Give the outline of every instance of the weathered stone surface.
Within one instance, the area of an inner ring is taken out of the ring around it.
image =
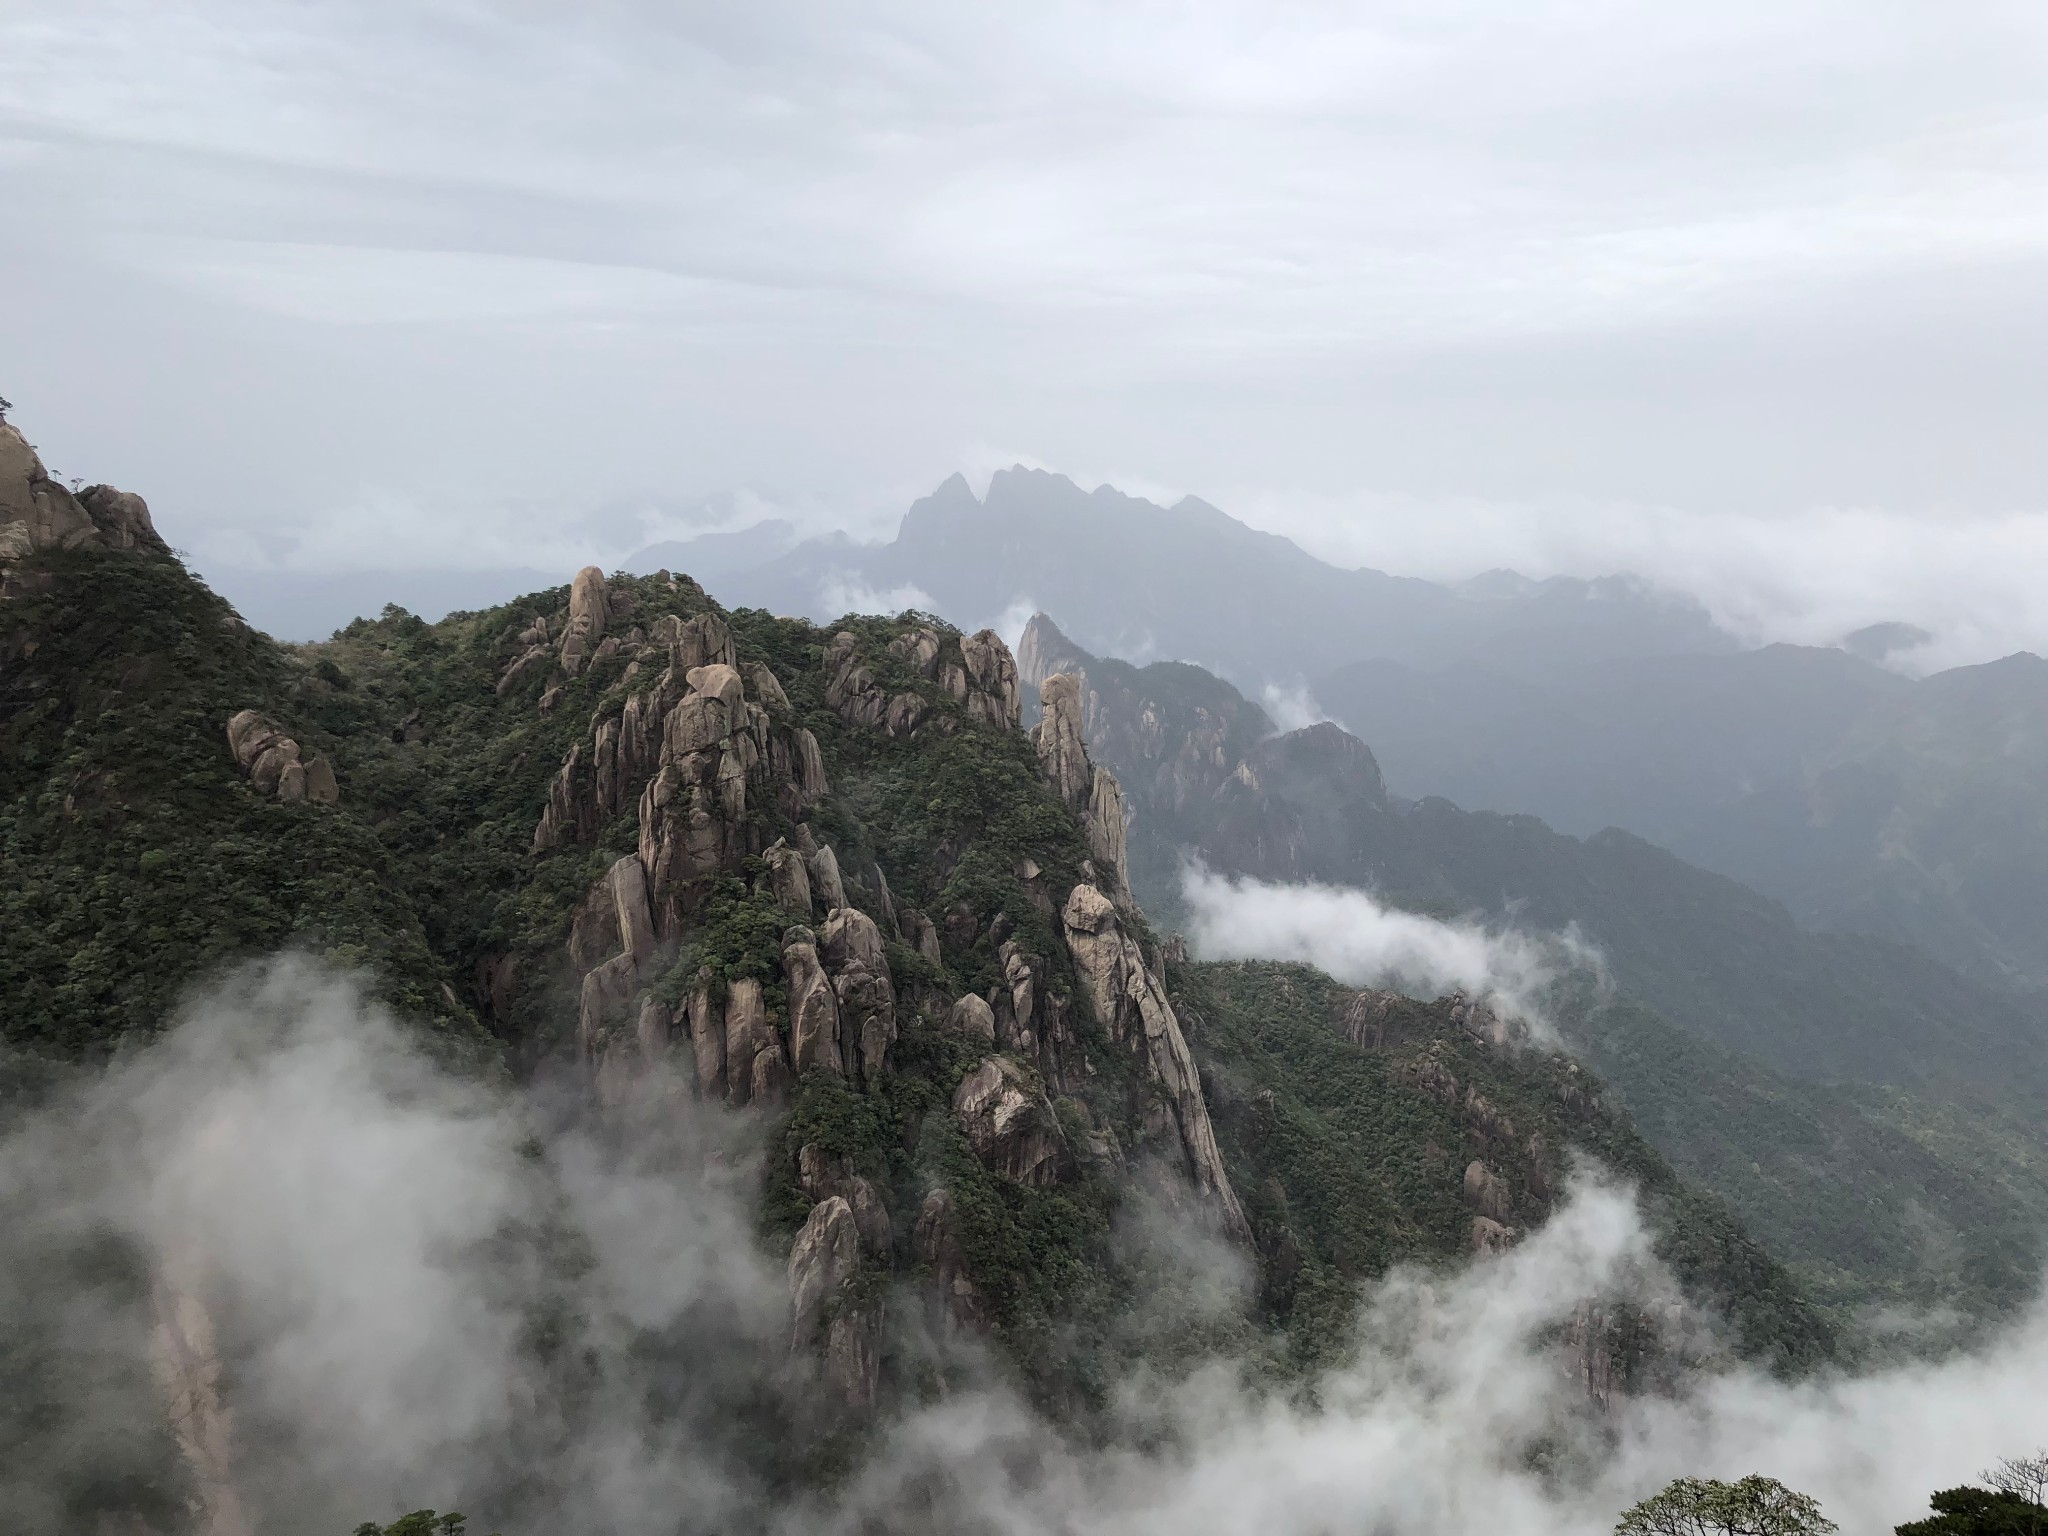
[[[791,733],[796,751],[797,779],[800,806],[812,804],[824,797],[829,788],[821,749],[814,735],[808,729],[799,727]]]
[[[331,767],[322,759],[302,760],[299,744],[256,710],[242,710],[230,718],[226,729],[232,755],[256,791],[287,801],[310,801],[331,805],[339,802],[339,789]]]
[[[985,629],[962,639],[961,647],[970,685],[967,703],[969,713],[1003,729],[1015,729],[1019,722],[1022,698],[1017,665],[1006,644],[993,629]]]
[[[884,731],[893,738],[911,735],[924,717],[926,707],[922,698],[914,692],[903,692],[894,696],[889,700],[883,719]]]
[[[146,503],[141,496],[104,485],[92,485],[78,494],[78,501],[92,521],[106,547],[117,550],[148,549],[162,551],[167,547],[154,528]]]
[[[1042,719],[1032,734],[1043,775],[1059,797],[1080,812],[1086,810],[1093,787],[1093,768],[1085,749],[1080,701],[1080,681],[1076,675],[1061,673],[1047,678],[1041,687]]]
[[[579,1057],[587,1064],[594,1065],[599,1058],[613,1024],[619,1022],[638,991],[637,973],[631,955],[620,953],[598,965],[583,977],[580,994],[577,1039]]]
[[[864,1411],[873,1408],[879,1384],[883,1314],[879,1299],[869,1298],[844,1304],[828,1323],[824,1362],[825,1390],[849,1409]]]
[[[1497,1221],[1485,1216],[1475,1216],[1471,1222],[1470,1241],[1471,1252],[1476,1255],[1486,1255],[1504,1252],[1513,1245],[1515,1234],[1512,1229]]]
[[[604,634],[609,611],[604,574],[598,567],[590,566],[579,571],[572,581],[568,622],[563,635],[560,654],[560,667],[570,677],[576,676],[588,661]]]
[[[793,923],[808,925],[814,920],[815,913],[808,869],[803,856],[783,839],[779,839],[762,853],[768,867],[770,882],[778,904]]]
[[[916,671],[928,678],[935,676],[940,647],[939,636],[932,629],[922,627],[893,639],[888,646],[889,652],[908,663]]]
[[[338,783],[331,765],[323,758],[315,757],[304,764],[306,781],[305,786],[306,799],[317,803],[331,805],[338,804],[340,796]]]
[[[1356,992],[1344,1006],[1339,1019],[1339,1025],[1348,1041],[1361,1049],[1376,1050],[1397,1042],[1389,1037],[1393,1019],[1402,999],[1399,993],[1369,989]]]
[[[841,1024],[838,996],[821,963],[811,929],[796,926],[786,934],[783,955],[789,997],[791,1066],[797,1076],[814,1066],[843,1077],[845,1068],[841,1047]]]
[[[1113,1040],[1130,1048],[1159,1084],[1170,1103],[1194,1188],[1212,1204],[1227,1232],[1248,1240],[1250,1229],[1224,1166],[1191,1054],[1162,982],[1146,965],[1138,944],[1124,932],[1113,903],[1097,889],[1084,883],[1073,888],[1062,914],[1063,929],[1083,991],[1095,1016]]]
[[[665,720],[663,755],[667,760],[678,760],[723,744],[732,734],[738,719],[733,708],[718,694],[692,691],[677,704]],[[708,669],[697,669],[696,675],[701,675]]]
[[[1482,1216],[1505,1225],[1510,1214],[1511,1204],[1510,1192],[1505,1182],[1481,1160],[1472,1160],[1464,1172],[1461,1191],[1465,1202]]]
[[[837,1196],[845,1199],[851,1209],[864,1251],[873,1256],[886,1256],[892,1247],[892,1228],[887,1209],[869,1178],[852,1172],[843,1160],[828,1156],[816,1143],[806,1143],[798,1153],[799,1185],[813,1202]]]
[[[898,1037],[894,988],[887,970],[875,971],[856,959],[835,972],[833,979],[840,1010],[842,1052],[849,1062],[858,1062],[863,1082],[875,1083],[886,1070],[888,1051]]]
[[[968,1268],[958,1233],[958,1215],[952,1195],[945,1189],[934,1189],[927,1195],[920,1208],[913,1236],[914,1251],[931,1276],[931,1285],[943,1316],[954,1326],[968,1332],[985,1332],[987,1325],[987,1304]]]
[[[736,719],[745,697],[743,684],[738,669],[723,663],[709,663],[703,666],[691,669],[685,675],[688,687],[693,692],[718,699]]]
[[[814,901],[829,915],[847,904],[845,889],[836,855],[830,846],[821,846],[806,859]]]
[[[1118,904],[1128,906],[1132,900],[1128,880],[1126,813],[1121,788],[1109,770],[1092,762],[1085,747],[1081,678],[1073,673],[1054,673],[1041,683],[1042,718],[1032,734],[1046,781],[1081,819],[1098,877]]]
[[[648,897],[646,874],[636,855],[627,855],[615,862],[605,878],[614,907],[621,946],[636,968],[645,967],[655,954],[656,940]]]
[[[792,1243],[787,1268],[792,1305],[791,1353],[806,1353],[816,1344],[827,1304],[857,1271],[860,1257],[860,1237],[849,1201],[834,1194],[816,1204]]]
[[[781,1038],[767,1015],[760,982],[752,977],[730,981],[725,1007],[725,1052],[727,1100],[734,1104],[778,1105],[786,1097],[791,1078]]]
[[[1043,1094],[1032,1085],[1027,1071],[1005,1056],[989,1056],[959,1083],[951,1107],[971,1147],[988,1167],[1023,1184],[1046,1187],[1058,1181],[1063,1150],[1054,1116]]]
[[[39,551],[69,549],[132,550],[144,548],[160,552],[166,548],[155,532],[142,498],[104,486],[93,486],[76,495],[48,476],[36,452],[15,426],[0,421],[0,598],[16,595],[38,583],[23,569],[23,562]]]
[[[996,1041],[996,1023],[994,1014],[987,1001],[977,995],[969,994],[957,1000],[948,1014],[947,1023],[949,1029],[964,1036],[994,1045]]]
[[[699,1095],[707,1101],[727,1098],[726,1043],[724,1009],[714,1000],[709,973],[700,973],[690,998],[688,1010],[692,1049]]]
[[[905,941],[918,951],[922,957],[935,966],[944,963],[937,928],[924,912],[913,908],[905,908],[901,915],[901,926]]]
[[[643,1062],[651,1065],[666,1057],[673,1029],[673,1012],[669,1005],[650,995],[642,996],[635,1025],[635,1037]]]
[[[151,1331],[149,1341],[150,1365],[169,1429],[190,1474],[193,1503],[191,1528],[197,1536],[250,1536],[253,1531],[234,1475],[235,1443],[232,1412],[226,1404],[222,1387],[223,1368],[212,1320],[203,1300],[203,1266],[192,1254],[175,1251],[158,1262],[150,1287]]]
[[[785,690],[773,671],[765,663],[753,662],[741,668],[742,676],[753,697],[772,713],[787,714],[792,708]]]
[[[888,973],[885,942],[876,922],[858,908],[841,904],[833,911],[819,931],[821,948],[828,966],[836,973],[856,963],[886,977]]]

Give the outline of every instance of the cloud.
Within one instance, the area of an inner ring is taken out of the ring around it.
[[[425,1504],[466,1509],[479,1530],[593,1529],[636,1536],[745,1527],[805,1536],[908,1528],[1125,1536],[1374,1530],[1398,1536],[1493,1528],[1540,1536],[1599,1536],[1620,1508],[1676,1475],[1766,1472],[1817,1495],[1846,1530],[1882,1529],[1924,1511],[1924,1495],[2033,1440],[2048,1408],[2048,1310],[2036,1309],[1977,1351],[1867,1374],[1787,1384],[1732,1365],[1596,1414],[1559,1352],[1558,1331],[1585,1304],[1630,1299],[1660,1317],[1673,1294],[1628,1190],[1583,1170],[1552,1220],[1507,1254],[1452,1272],[1396,1270],[1363,1292],[1350,1360],[1293,1394],[1223,1361],[1185,1374],[1141,1373],[1113,1386],[1111,1412],[1085,1441],[1039,1420],[973,1350],[948,1363],[944,1393],[874,1427],[849,1474],[819,1492],[792,1494],[781,1454],[804,1391],[787,1372],[781,1266],[756,1243],[762,1120],[674,1097],[663,1115],[590,1124],[571,1084],[522,1093],[447,1076],[347,981],[289,959],[245,971],[195,1001],[165,1037],[12,1124],[0,1146],[0,1275],[11,1404],[34,1405],[33,1434],[0,1444],[0,1516],[11,1529],[77,1527],[76,1498],[145,1471],[177,1487],[147,1366],[150,1271],[206,1308],[222,1352],[236,1491],[259,1529],[315,1532]],[[1152,1250],[1153,1324],[1230,1309],[1241,1295],[1242,1263],[1139,1208],[1119,1241]]]
[[[1262,691],[1262,704],[1277,729],[1283,733],[1296,731],[1333,719],[1314,697],[1306,683],[1297,679],[1291,686],[1267,682]]]
[[[8,391],[60,467],[148,494],[173,542],[200,550],[217,527],[282,532],[324,523],[363,569],[388,535],[373,500],[411,498],[429,519],[521,500],[580,510],[649,491],[721,488],[897,508],[998,442],[1011,460],[1096,468],[1118,484],[1187,487],[1234,503],[1409,497],[1425,518],[1464,496],[1517,503],[1572,496],[1703,514],[1871,505],[1903,520],[2043,510],[2037,437],[2048,226],[2042,194],[2040,20],[2025,6],[1869,14],[1844,6],[1623,7],[1596,23],[1563,2],[1359,14],[1342,6],[968,10],[911,0],[859,16],[795,0],[730,13],[646,5],[535,8],[19,0],[0,22],[0,194],[18,218],[0,265]],[[1477,567],[1517,557],[1453,545],[1455,519],[1432,552]],[[1629,563],[1599,543],[1559,554],[1581,571]]]
[[[1447,922],[1386,906],[1365,891],[1316,883],[1282,884],[1223,876],[1192,863],[1182,871],[1182,894],[1190,910],[1191,937],[1200,956],[1211,959],[1255,958],[1305,962],[1352,986],[1389,986],[1429,998],[1460,988],[1473,995],[1492,994],[1511,1011],[1542,1025],[1546,995],[1572,972],[1600,972],[1599,955],[1574,935],[1540,935],[1513,928],[1491,929],[1470,920]]]
[[[1344,567],[1364,565],[1442,580],[1458,580],[1504,566],[1536,578],[1630,571],[1702,603],[1722,625],[1749,642],[1830,645],[1869,625],[1898,621],[1931,631],[1929,642],[1891,658],[1916,673],[1989,660],[2024,648],[2048,654],[2048,595],[2032,574],[2048,564],[2048,517],[2036,509],[1928,516],[1875,506],[1819,507],[1793,514],[1731,509],[1700,511],[1637,503],[1294,496],[1253,491],[1231,508],[1251,524],[1291,536],[1317,556]]]
[[[859,578],[833,576],[822,581],[819,587],[819,613],[835,617],[846,614],[869,614],[892,615],[908,610],[936,612],[936,600],[914,584],[905,583],[885,590],[878,590]]]

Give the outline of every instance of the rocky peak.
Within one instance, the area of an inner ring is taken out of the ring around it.
[[[1066,942],[1090,1008],[1113,1042],[1131,1051],[1164,1091],[1171,1105],[1185,1168],[1190,1180],[1232,1236],[1248,1240],[1249,1226],[1222,1160],[1197,1071],[1178,1018],[1161,977],[1147,964],[1139,943],[1127,931],[1115,905],[1097,888],[1083,884],[1073,888],[1061,916]]]
[[[1109,770],[1091,761],[1084,742],[1080,677],[1062,673],[1046,678],[1041,687],[1042,718],[1033,733],[1042,771],[1054,791],[1074,810],[1083,824],[1093,861],[1116,901],[1128,905],[1131,900],[1128,875],[1126,812],[1121,787]]]
[[[24,578],[19,568],[33,554],[46,550],[87,548],[168,552],[155,530],[142,497],[100,484],[75,493],[49,477],[37,453],[16,426],[0,420],[0,598],[20,590]]]

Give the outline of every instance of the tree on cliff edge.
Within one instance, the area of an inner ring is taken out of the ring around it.
[[[1707,1479],[1683,1478],[1673,1482],[1661,1492],[1625,1511],[1616,1527],[1616,1536],[1825,1536],[1838,1528],[1821,1514],[1817,1501],[1768,1478],[1753,1474],[1732,1484]]]

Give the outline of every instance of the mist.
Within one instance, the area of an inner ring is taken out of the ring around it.
[[[1626,1299],[1667,1309],[1676,1289],[1657,1263],[1632,1194],[1584,1166],[1556,1217],[1513,1250],[1451,1273],[1398,1270],[1364,1292],[1346,1365],[1291,1389],[1222,1360],[1179,1376],[1137,1375],[1119,1385],[1107,1440],[1078,1444],[1033,1415],[980,1346],[926,1342],[948,1357],[939,1388],[870,1428],[848,1477],[797,1492],[762,1457],[765,1425],[803,1423],[805,1380],[787,1359],[785,1281],[755,1234],[762,1123],[661,1090],[624,1122],[592,1125],[563,1088],[524,1093],[447,1074],[351,980],[290,957],[246,970],[195,999],[165,1037],[12,1128],[0,1148],[0,1195],[12,1239],[0,1267],[10,1319],[31,1318],[54,1339],[52,1434],[0,1462],[0,1515],[12,1529],[47,1529],[69,1486],[118,1471],[111,1453],[147,1459],[150,1382],[131,1367],[152,1329],[141,1296],[75,1283],[84,1249],[127,1244],[155,1276],[158,1340],[166,1288],[201,1303],[218,1342],[228,1484],[250,1529],[326,1533],[423,1505],[467,1510],[481,1529],[626,1532],[934,1530],[1133,1533],[1510,1530],[1531,1535],[1605,1532],[1619,1509],[1676,1475],[1772,1474],[1817,1495],[1846,1530],[1883,1528],[1923,1510],[1924,1495],[2035,1439],[2048,1408],[2048,1308],[1968,1354],[1865,1376],[1782,1383],[1724,1361],[1674,1396],[1621,1399],[1599,1412],[1560,1361],[1555,1330],[1583,1303]],[[1193,1234],[1160,1247],[1178,1268],[1138,1308],[1236,1305],[1244,1261]],[[223,1491],[187,1488],[220,1532]]]
[[[1183,868],[1180,891],[1189,911],[1189,936],[1202,959],[1282,959],[1310,964],[1351,986],[1386,987],[1430,999],[1456,989],[1491,997],[1510,1012],[1547,1029],[1546,1002],[1553,990],[1573,975],[1603,976],[1599,953],[1575,933],[1551,934],[1487,925],[1471,918],[1447,921],[1387,906],[1366,891],[1314,882],[1278,883],[1220,875],[1195,862]]]

